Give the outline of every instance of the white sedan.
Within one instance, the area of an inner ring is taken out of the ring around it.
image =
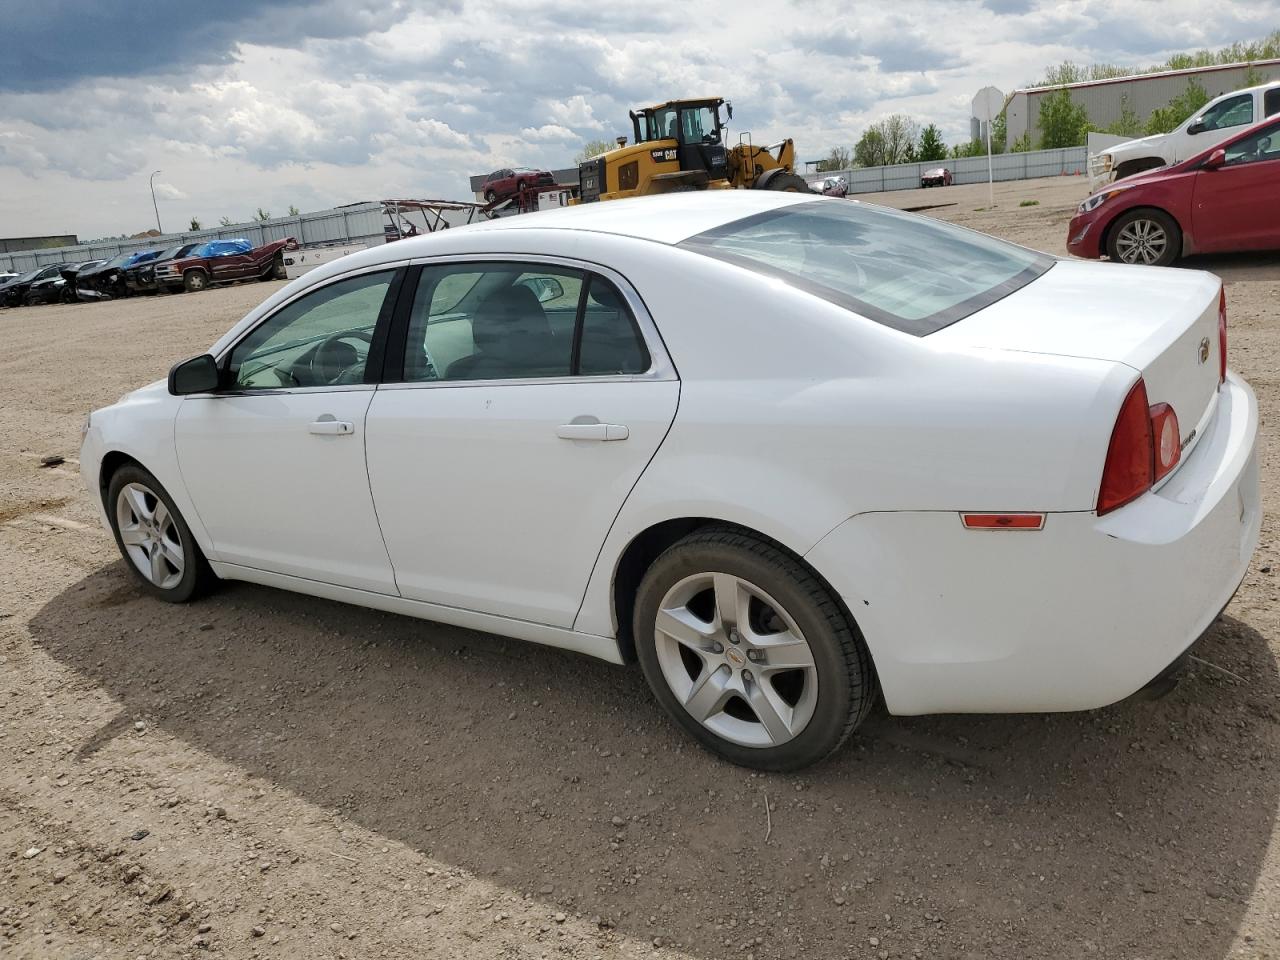
[[[412,239],[346,256],[282,288],[203,354],[175,366],[168,377],[90,415],[80,463],[133,575],[158,599],[187,601],[219,578],[244,580],[639,664],[660,703],[693,737],[734,762],[766,769],[796,769],[836,750],[882,694],[891,714],[1073,710],[1099,707],[1161,682],[1232,597],[1258,541],[1257,404],[1249,387],[1226,368],[1225,302],[1219,280],[1203,272],[1067,262],[944,223],[862,203],[762,191],[716,191],[586,205]]]

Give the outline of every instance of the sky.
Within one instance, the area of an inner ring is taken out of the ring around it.
[[[1174,53],[1263,37],[1280,21],[1280,0],[909,0],[871,4],[784,0],[765,5],[683,0],[606,4],[591,0],[220,0],[194,8],[120,0],[0,0],[0,236],[75,233],[83,240],[155,227],[148,180],[153,171],[161,222],[166,230],[184,229],[193,215],[207,226],[248,220],[258,207],[275,214],[391,197],[470,199],[467,176],[510,165],[569,167],[585,141],[630,134],[628,108],[669,99],[713,95],[734,102],[730,141],[746,130],[758,144],[793,137],[801,159],[817,159],[834,146],[851,147],[868,123],[895,112],[938,125],[948,143],[968,139],[970,99],[984,85],[1010,92],[1063,60],[1147,65]]]

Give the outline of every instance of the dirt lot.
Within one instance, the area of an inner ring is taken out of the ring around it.
[[[295,958],[733,957],[738,958],[1213,958],[1280,956],[1280,848],[1274,843],[1280,787],[1277,441],[1267,426],[1280,418],[1280,268],[1275,257],[1225,257],[1196,263],[1229,280],[1232,364],[1254,383],[1263,407],[1263,543],[1241,591],[1199,650],[1203,663],[1169,698],[1077,715],[890,718],[879,712],[835,760],[800,776],[751,775],[694,749],[657,710],[637,672],[534,646],[244,585],[230,585],[199,605],[173,608],[142,598],[95,518],[74,463],[85,412],[163,374],[172,361],[199,351],[277,285],[256,284],[202,294],[0,312],[0,956],[74,958],[200,955]],[[1073,178],[1001,185],[992,211],[984,185],[869,197],[903,207],[946,203],[928,212],[1059,254],[1068,217],[1085,186]],[[67,456],[65,466],[39,468],[44,454]]]

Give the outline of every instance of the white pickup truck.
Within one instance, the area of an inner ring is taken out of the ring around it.
[[[1280,80],[1225,94],[1211,101],[1171,132],[1123,142],[1089,158],[1089,171],[1091,180],[1121,179],[1152,169],[1182,161],[1221,142],[1248,125],[1280,112]]]

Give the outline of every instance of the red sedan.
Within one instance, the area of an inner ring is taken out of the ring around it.
[[[1067,249],[1076,256],[1150,265],[1168,265],[1185,255],[1234,251],[1280,249],[1280,118],[1273,117],[1183,162],[1115,182],[1083,201],[1069,226]]]

